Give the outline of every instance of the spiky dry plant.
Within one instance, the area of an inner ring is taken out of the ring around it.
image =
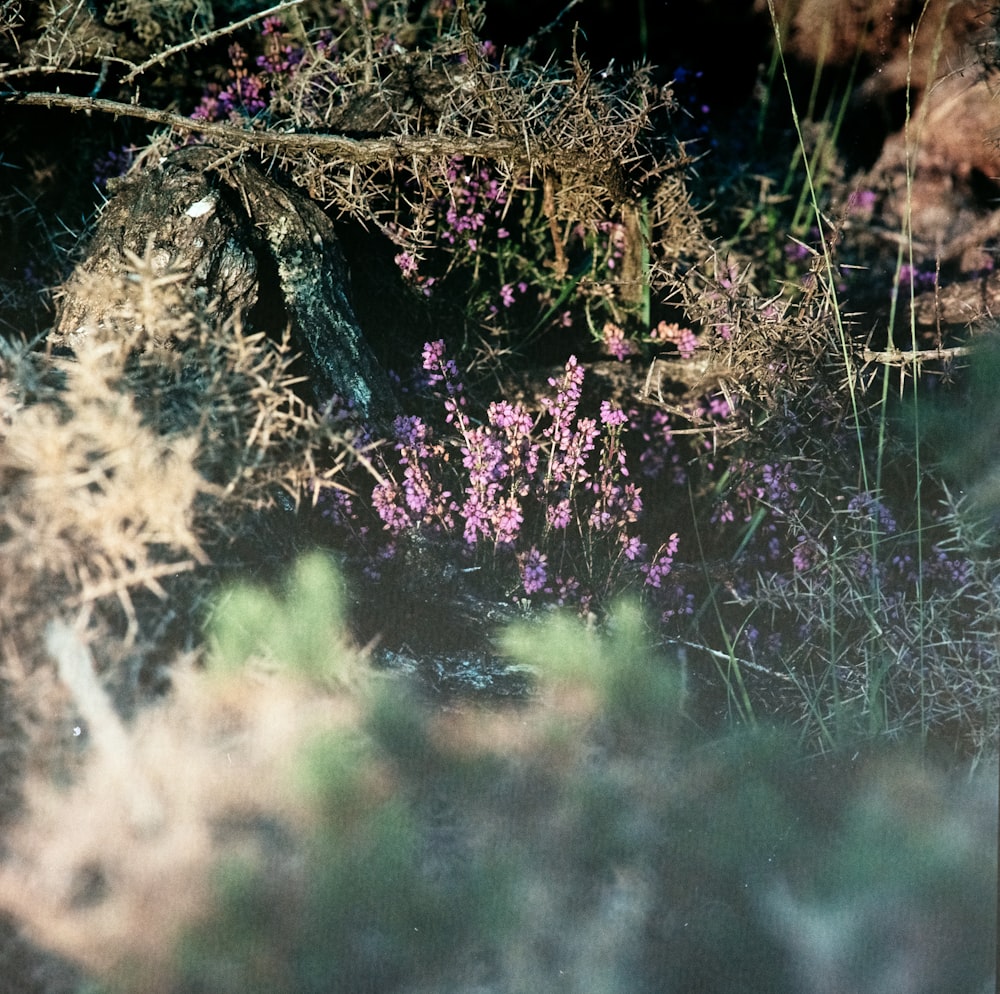
[[[650,652],[640,611],[620,604],[606,633],[562,617],[508,633],[506,650],[538,675],[540,695],[516,708],[426,707],[401,682],[362,666],[340,638],[337,575],[326,558],[301,561],[279,596],[243,585],[218,602],[207,670],[179,667],[175,694],[124,727],[94,677],[85,638],[65,624],[49,627],[47,645],[90,732],[90,746],[72,784],[59,788],[44,776],[31,780],[28,817],[14,830],[0,874],[0,906],[14,910],[37,941],[74,959],[109,990],[173,994],[299,994],[303,989],[396,992],[563,989],[572,992],[672,989],[797,991],[894,990],[907,994],[981,989],[994,967],[995,766],[957,778],[926,758],[865,743],[832,757],[808,761],[785,732],[747,729],[705,738],[691,722],[682,668]]]
[[[505,192],[532,190],[539,195],[552,238],[556,269],[565,268],[565,249],[572,229],[624,218],[637,263],[607,277],[608,286],[622,282],[626,299],[633,299],[652,281],[660,284],[684,262],[703,257],[708,247],[680,175],[691,160],[662,124],[674,107],[671,89],[655,85],[650,67],[598,72],[577,54],[567,66],[535,63],[530,47],[493,54],[480,36],[485,16],[479,3],[461,2],[448,9],[430,4],[414,22],[403,4],[337,5],[333,11],[288,3],[277,12],[295,49],[293,64],[281,63],[267,75],[266,112],[250,118],[238,111],[225,120],[195,119],[147,105],[135,89],[141,81],[144,95],[171,63],[187,57],[192,48],[229,35],[264,16],[259,14],[210,31],[202,21],[203,33],[189,42],[165,48],[147,44],[149,57],[141,61],[123,37],[114,51],[73,55],[79,63],[109,55],[117,69],[101,76],[108,99],[85,99],[57,93],[10,94],[15,104],[104,112],[148,120],[172,129],[172,137],[200,134],[225,151],[258,153],[325,207],[381,231],[406,249],[419,251],[433,234],[434,206],[453,196],[448,165],[458,157],[488,163]],[[61,29],[67,41],[84,31],[87,14],[79,8]],[[133,17],[141,10],[160,18],[165,40],[168,17],[156,4],[124,4]],[[40,78],[68,69],[55,52],[39,67]],[[19,71],[0,69],[0,76],[17,86]]]
[[[90,288],[102,301],[103,327],[80,337],[73,357],[6,346],[3,355],[0,437],[0,632],[6,688],[19,702],[21,732],[28,731],[36,759],[64,749],[73,724],[72,705],[54,682],[41,637],[50,622],[72,623],[88,641],[101,677],[126,711],[135,706],[152,658],[171,659],[177,642],[196,647],[204,597],[216,578],[209,559],[226,549],[233,535],[253,528],[253,514],[282,500],[289,505],[339,483],[344,466],[362,456],[354,446],[348,421],[335,425],[299,395],[287,341],[243,332],[238,314],[222,319],[181,291],[184,273],[154,273],[150,259],[135,257],[130,271]]]
[[[899,538],[881,534],[869,516],[855,508],[831,508],[828,531],[799,551],[809,564],[789,575],[762,572],[752,590],[753,623],[782,633],[782,650],[769,661],[791,677],[796,693],[785,700],[790,713],[798,712],[805,733],[826,748],[849,734],[922,735],[985,758],[995,755],[1000,735],[1000,691],[996,678],[996,647],[1000,638],[1000,592],[996,580],[998,565],[995,551],[960,506],[951,505],[937,529],[946,535],[930,549],[925,563],[901,562]],[[791,525],[792,532],[806,531],[805,514]]]

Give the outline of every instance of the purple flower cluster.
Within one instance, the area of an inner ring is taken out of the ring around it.
[[[450,194],[438,203],[439,212],[443,220],[443,225],[439,231],[439,238],[444,242],[453,246],[463,241],[473,253],[479,249],[478,237],[490,221],[497,223],[496,238],[503,239],[509,237],[509,232],[499,225],[507,199],[507,192],[486,166],[477,169],[469,166],[463,157],[455,157],[449,162],[445,176]]]
[[[626,337],[623,329],[616,323],[609,321],[604,324],[602,333],[604,350],[621,362],[629,356],[638,354],[638,349],[635,343]]]
[[[798,490],[798,485],[793,477],[791,463],[776,464],[768,463],[758,464],[748,459],[739,459],[729,469],[736,482],[731,492],[717,504],[711,519],[715,523],[730,523],[736,521],[737,515],[742,523],[749,523],[762,505],[774,517],[785,520],[794,508],[794,496]]]
[[[645,583],[650,587],[660,588],[664,579],[671,571],[675,554],[678,548],[679,540],[677,533],[673,533],[667,542],[658,549],[656,554],[651,562],[640,567],[645,576]]]
[[[519,557],[519,563],[521,570],[521,578],[524,591],[526,595],[530,596],[544,590],[548,579],[547,566],[547,556],[541,552],[533,545],[526,554]]]
[[[284,31],[284,24],[280,18],[272,16],[263,20],[260,33],[265,40],[265,52],[255,60],[258,68],[271,74],[292,73],[303,61],[305,53],[301,47],[288,43]]]
[[[867,525],[876,524],[881,535],[886,536],[896,534],[899,529],[895,517],[882,500],[867,492],[860,492],[851,498],[847,506],[848,512]]]
[[[280,18],[270,16],[262,22],[260,33],[265,50],[253,60],[253,72],[248,65],[249,55],[239,43],[234,43],[228,47],[230,82],[223,86],[215,83],[209,84],[198,105],[191,115],[192,119],[210,121],[238,120],[258,116],[267,109],[271,101],[273,80],[281,75],[293,76],[304,62],[306,54],[302,47],[289,41]],[[322,40],[316,45],[320,50],[328,51],[330,46]]]
[[[596,418],[579,415],[584,372],[575,356],[569,358],[561,375],[549,378],[550,392],[539,399],[541,412],[535,416],[520,402],[497,401],[490,404],[481,423],[467,413],[465,392],[454,361],[445,354],[443,341],[428,342],[422,351],[422,385],[441,400],[453,437],[437,440],[428,424],[418,417],[400,417],[394,425],[395,466],[385,460],[385,480],[374,487],[372,502],[385,530],[393,536],[414,527],[461,534],[467,547],[490,557],[494,566],[513,569],[523,596],[539,596],[584,607],[631,576],[656,589],[670,571],[678,540],[674,534],[647,563],[647,548],[635,531],[643,510],[640,488],[631,481],[623,437],[631,422],[627,414],[605,400]]]
[[[245,65],[248,53],[237,43],[233,43],[228,50],[231,66],[228,72],[231,81],[224,87],[214,83],[209,84],[199,104],[191,114],[192,119],[210,121],[236,120],[246,117],[255,117],[267,108],[270,97],[269,83],[261,74],[249,72]]]
[[[461,156],[450,159],[442,177],[448,192],[437,199],[432,206],[437,233],[437,246],[453,257],[462,256],[475,258],[477,270],[479,257],[484,252],[495,251],[497,243],[510,237],[502,222],[508,201],[508,191],[487,166],[478,166]],[[409,248],[395,255],[395,261],[405,279],[429,297],[434,291],[438,278],[420,272],[420,258]],[[503,308],[510,309],[518,297],[527,293],[528,285],[524,280],[506,280],[499,288],[499,305],[494,301],[488,306],[488,313],[493,317]]]
[[[847,205],[847,209],[850,213],[868,218],[872,213],[877,203],[878,197],[875,191],[868,189],[859,189],[851,192],[848,198]]]
[[[932,289],[937,285],[938,274],[935,268],[924,269],[905,263],[899,270],[899,285],[906,287],[912,286],[917,292]]]
[[[666,343],[673,344],[677,349],[681,357],[686,359],[692,357],[698,346],[697,336],[688,328],[682,328],[676,323],[669,324],[661,320],[658,325],[650,331],[650,339],[655,343]]]
[[[388,531],[394,535],[406,530],[423,526],[438,530],[454,528],[453,512],[456,506],[451,499],[451,492],[444,489],[435,467],[445,457],[444,447],[439,443],[434,443],[427,425],[418,417],[398,416],[393,425],[398,464],[402,471],[402,482],[398,483],[390,477],[377,484],[372,493],[372,504]]]
[[[508,308],[512,307],[515,301],[515,290],[522,295],[527,292],[528,286],[523,280],[516,283],[505,283],[500,288],[500,297],[503,307]]]
[[[599,224],[599,231],[606,237],[607,241],[604,263],[608,270],[613,272],[617,268],[619,268],[624,258],[627,245],[627,231],[625,226],[619,222],[604,221]]]

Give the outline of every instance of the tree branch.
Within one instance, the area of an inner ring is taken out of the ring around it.
[[[109,114],[115,117],[131,117],[188,133],[201,134],[216,140],[267,151],[289,153],[314,152],[357,165],[402,159],[465,156],[491,160],[530,160],[532,164],[559,168],[586,165],[590,172],[595,164],[592,154],[535,146],[530,141],[505,139],[494,136],[407,135],[354,138],[336,134],[259,131],[240,128],[230,124],[192,119],[176,113],[105,99],[46,92],[9,93],[0,93],[0,105],[59,107],[75,112]]]
[[[136,67],[122,79],[122,83],[131,83],[136,77],[152,67],[163,63],[170,57],[189,48],[201,46],[242,28],[258,20],[275,15],[299,5],[306,0],[286,0],[266,10],[255,13],[236,22],[224,26],[208,34],[185,41],[161,52]]]
[[[884,351],[875,351],[865,348],[863,355],[864,363],[878,363],[886,365],[918,365],[926,361],[941,360],[950,361],[955,358],[971,355],[973,350],[970,346],[955,346],[955,347],[910,351],[896,349]]]

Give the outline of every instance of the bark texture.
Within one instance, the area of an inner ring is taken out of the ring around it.
[[[95,330],[115,327],[111,295],[94,294],[94,286],[128,278],[136,256],[150,259],[155,277],[167,280],[182,272],[183,301],[194,308],[212,313],[222,320],[236,313],[255,330],[278,334],[290,326],[293,347],[305,357],[314,398],[319,403],[338,393],[365,417],[386,424],[398,410],[390,384],[365,340],[348,297],[349,274],[331,222],[318,205],[294,188],[286,187],[243,158],[237,159],[207,145],[182,147],[165,157],[157,167],[140,171],[123,182],[106,205],[87,255],[65,286],[54,340],[71,346]]]

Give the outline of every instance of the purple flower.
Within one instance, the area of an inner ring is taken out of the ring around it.
[[[428,439],[429,431],[428,427],[419,417],[401,415],[396,417],[393,423],[393,433],[397,441],[397,450],[402,451],[407,447],[415,449],[423,447]]]
[[[571,507],[568,498],[562,498],[553,505],[546,506],[546,521],[549,527],[558,530],[566,529],[571,519]]]
[[[799,536],[792,553],[792,559],[793,569],[797,572],[805,572],[812,566],[815,561],[817,551],[814,543],[805,536]]]
[[[410,516],[405,509],[399,505],[399,489],[393,481],[385,481],[376,485],[372,493],[372,504],[387,529],[394,534],[412,526],[413,522]]]
[[[526,594],[530,596],[543,590],[547,581],[547,556],[539,552],[533,544],[528,553],[519,558],[523,587]]]
[[[605,350],[621,362],[629,356],[637,353],[637,349],[633,342],[626,339],[624,331],[620,326],[608,320],[603,327],[603,342]]]
[[[428,373],[428,385],[432,386],[445,382],[457,382],[458,376],[458,371],[453,359],[445,359],[445,344],[442,338],[432,342],[425,343],[422,353],[422,369]]]
[[[487,418],[490,424],[507,432],[511,438],[523,438],[529,436],[533,426],[533,420],[530,414],[524,406],[518,402],[513,404],[504,400],[491,403],[487,410]]]
[[[877,195],[874,190],[866,189],[852,191],[848,198],[847,205],[848,212],[862,214],[868,214],[873,210],[877,200]]]
[[[682,586],[677,586],[668,591],[668,603],[661,613],[661,622],[665,624],[675,618],[682,616],[689,616],[694,614],[694,594],[688,593]]]
[[[648,547],[636,537],[627,538],[623,536],[623,553],[629,561],[634,561],[645,556]]]
[[[566,426],[557,441],[558,447],[551,460],[550,469],[553,479],[558,482],[584,482],[590,475],[586,469],[587,457],[594,449],[600,430],[595,420],[591,418],[582,418],[577,421],[575,426]]]
[[[898,525],[893,515],[880,499],[867,492],[862,492],[852,497],[848,504],[848,511],[869,522],[877,522],[881,535],[894,535],[898,530]]]
[[[899,285],[908,286],[912,284],[915,289],[930,289],[937,285],[937,272],[933,269],[922,270],[910,264],[903,264],[899,272]]]
[[[679,541],[678,534],[674,532],[665,544],[661,546],[655,559],[647,565],[640,567],[641,571],[646,575],[645,584],[655,588],[660,588],[663,579],[671,572],[674,556],[677,550]]]
[[[612,407],[611,401],[603,400],[600,406],[600,419],[603,424],[611,428],[616,428],[625,425],[628,419],[625,414],[621,409]]]
[[[506,497],[499,504],[494,512],[494,519],[496,531],[496,542],[500,545],[507,545],[513,543],[523,522],[523,515],[520,505],[514,497]]]
[[[650,333],[650,338],[655,342],[661,342],[673,344],[677,349],[682,358],[690,358],[698,347],[698,341],[693,331],[687,328],[681,328],[675,323],[671,324],[661,321]]]
[[[319,506],[321,515],[333,524],[339,526],[346,526],[356,518],[356,511],[352,495],[341,489],[325,488],[317,493],[317,505]]]
[[[404,277],[409,278],[416,276],[418,269],[418,263],[416,258],[408,250],[395,255],[394,260]]]

